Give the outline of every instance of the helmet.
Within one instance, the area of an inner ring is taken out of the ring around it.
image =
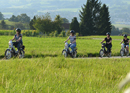
[[[108,32],[105,34],[110,36],[111,34]]]
[[[17,28],[16,31],[20,33],[21,33],[21,29]]]
[[[74,34],[75,32],[76,31],[72,30],[69,32]]]
[[[124,33],[124,37],[127,37],[126,33],[125,35]]]

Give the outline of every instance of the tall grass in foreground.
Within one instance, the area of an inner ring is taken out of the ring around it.
[[[118,85],[119,83],[125,76],[129,71],[130,63],[129,65],[130,59],[101,59],[67,59],[60,57],[55,58],[47,57],[48,58],[28,59],[21,59],[23,60],[16,59],[12,59],[8,61],[0,61],[0,92],[3,93],[119,93],[118,89]]]

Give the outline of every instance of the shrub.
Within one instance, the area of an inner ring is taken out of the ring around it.
[[[63,37],[67,36],[65,34],[67,33],[64,31],[62,31],[61,34],[62,38]]]
[[[80,36],[79,35],[79,33],[76,33],[76,37]]]
[[[58,31],[55,31],[54,33],[54,37],[58,37]]]
[[[48,35],[52,37],[54,36],[54,32],[53,32]]]
[[[66,36],[70,36],[70,31],[67,31],[66,34]]]
[[[59,34],[59,37],[63,37],[62,34]]]
[[[29,36],[35,36],[39,35],[38,31],[34,30],[22,30],[22,35]],[[16,33],[16,31],[14,30],[0,30],[0,35],[15,35]]]

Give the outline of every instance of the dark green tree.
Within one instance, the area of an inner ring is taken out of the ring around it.
[[[124,28],[121,30],[122,34],[130,34],[130,29],[128,28]]]
[[[65,23],[69,23],[69,20],[65,18],[62,18],[64,24]]]
[[[61,33],[63,29],[62,25],[63,23],[62,17],[61,19],[60,15],[57,15],[54,21],[55,27],[55,31],[56,29],[59,35]]]
[[[118,29],[120,28],[116,28],[116,27],[112,25],[111,35],[118,35],[122,34],[120,30]]]
[[[30,18],[31,17],[27,16],[27,14],[22,14],[17,16],[19,22],[25,23],[29,23],[30,22]]]
[[[98,23],[98,34],[100,35],[104,35],[108,32],[112,33],[111,32],[112,26],[110,21],[110,17],[109,13],[108,8],[104,3],[102,7],[101,6],[100,15],[100,19],[99,17],[100,21]]]
[[[70,30],[74,30],[76,33],[80,33],[79,22],[77,21],[77,17],[74,17],[72,20],[71,24],[70,25]]]
[[[9,19],[9,21],[18,22],[18,19],[15,15],[11,15],[13,16]]]
[[[92,35],[97,35],[98,33],[98,23],[100,19],[99,20],[100,16],[101,4],[102,3],[98,0],[90,0],[90,6],[91,4],[90,8],[92,13],[93,23],[94,24],[93,28]]]
[[[16,23],[15,26],[15,28],[19,28],[23,30],[25,29],[25,25],[24,27],[23,23]]]
[[[92,13],[91,9],[90,5],[91,7],[90,2],[89,0],[88,0],[86,4],[87,5],[83,5],[82,10],[81,12],[80,10],[80,16],[79,14],[81,22],[80,25],[80,34],[85,36],[86,35],[91,35],[93,30],[95,29],[93,29],[94,25],[92,17]]]
[[[5,21],[3,19],[1,22],[1,28],[3,29],[7,29],[7,26]]]
[[[34,25],[34,29],[35,27],[37,31],[38,30],[40,32],[45,33],[43,34],[48,34],[52,32],[53,30],[53,23],[49,14],[48,12],[45,16],[37,16],[36,21],[35,20],[33,27]]]
[[[36,30],[33,25],[34,25],[35,20],[36,22],[36,17],[34,15],[34,18],[30,21],[29,25],[31,30]]]
[[[80,18],[81,22],[80,27],[82,36],[83,35],[96,35],[97,33],[98,28],[98,24],[97,23],[99,22],[100,10],[101,6],[101,2],[100,2],[97,0],[87,0],[86,6],[85,4],[82,8],[82,11],[80,11]]]
[[[10,21],[16,22],[29,23],[30,22],[30,18],[31,17],[27,16],[27,14],[22,14],[17,16],[13,15],[12,16],[9,20]]]

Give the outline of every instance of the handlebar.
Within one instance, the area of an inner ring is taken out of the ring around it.
[[[65,44],[68,43],[66,44],[71,44],[73,43],[64,42]]]

